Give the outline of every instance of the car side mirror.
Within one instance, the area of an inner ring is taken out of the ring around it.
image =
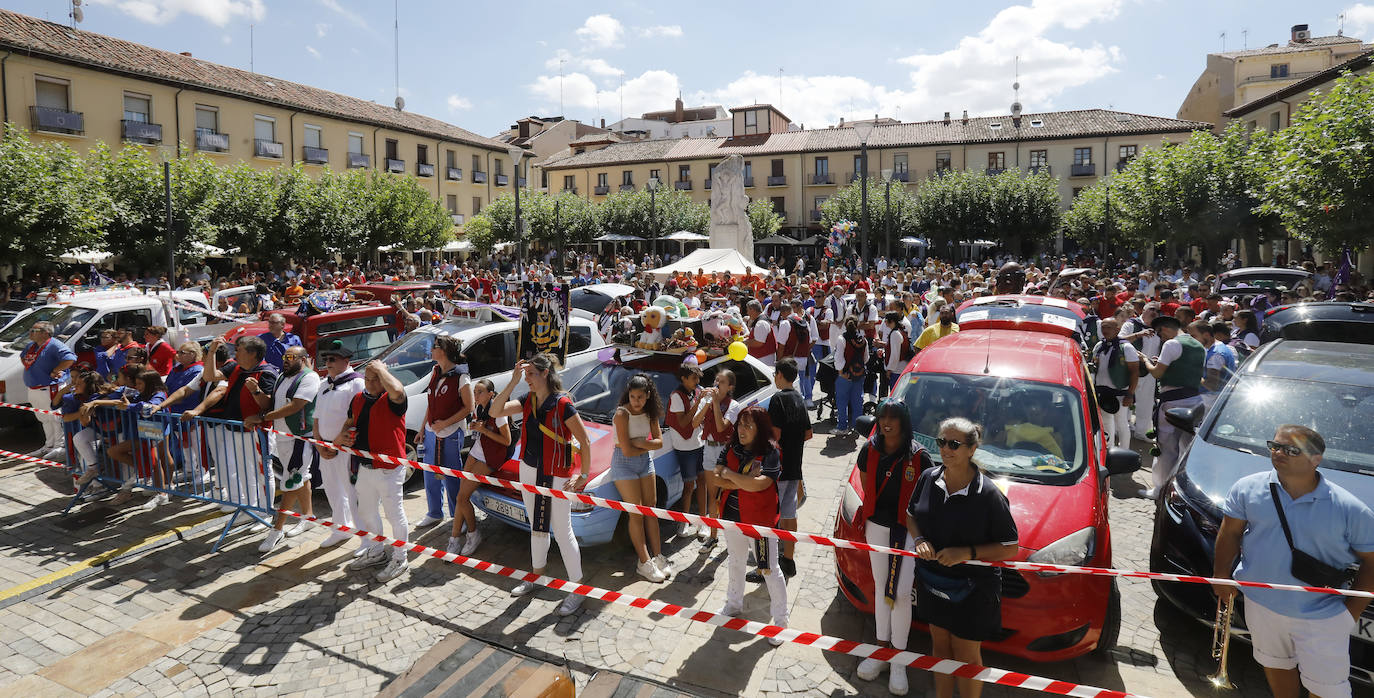
[[[872,415],[862,415],[855,422],[855,428],[856,432],[866,438],[871,434],[876,424],[876,418]]]
[[[1201,403],[1192,406],[1171,408],[1165,411],[1166,421],[1175,427],[1188,433],[1194,433],[1197,426],[1201,421],[1205,411],[1205,406]]]
[[[1117,475],[1133,473],[1141,467],[1141,458],[1138,452],[1126,448],[1114,447],[1108,450],[1106,457],[1106,469],[1109,475]]]

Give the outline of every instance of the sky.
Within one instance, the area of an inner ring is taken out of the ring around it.
[[[1374,36],[1374,0],[1310,0],[1300,3],[1265,0],[1046,0],[943,2],[924,0],[786,0],[768,3],[604,0],[600,3],[386,0],[83,0],[83,29],[151,46],[387,104],[401,94],[407,110],[435,117],[493,137],[526,115],[565,116],[593,124],[671,107],[680,93],[687,105],[772,103],[797,124],[813,128],[876,115],[910,121],[941,118],[943,113],[1008,114],[1018,80],[1025,112],[1105,108],[1172,117],[1211,52],[1287,42],[1292,24],[1309,23],[1314,36],[1335,34],[1344,13],[1344,34],[1370,41]],[[71,0],[0,0],[2,7],[52,21],[67,22]],[[392,36],[399,25],[399,53]]]

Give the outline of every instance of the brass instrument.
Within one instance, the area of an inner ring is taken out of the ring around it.
[[[1235,685],[1230,681],[1227,670],[1227,665],[1229,650],[1230,632],[1234,606],[1234,595],[1223,603],[1219,600],[1215,621],[1212,648],[1212,658],[1219,660],[1219,668],[1216,674],[1207,677],[1214,687],[1220,689],[1234,689]]]

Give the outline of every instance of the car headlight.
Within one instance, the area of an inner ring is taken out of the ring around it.
[[[1091,526],[1079,530],[1040,549],[1027,558],[1027,562],[1067,566],[1081,566],[1091,559],[1095,551],[1096,537],[1096,528]],[[1063,573],[1053,572],[1037,572],[1040,577],[1053,577]]]
[[[853,521],[862,507],[862,500],[859,494],[852,486],[846,485],[844,488],[844,494],[842,500],[842,515],[844,522]]]

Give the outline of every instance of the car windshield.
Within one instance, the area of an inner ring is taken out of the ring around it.
[[[1085,462],[1084,427],[1081,398],[1077,392],[1058,385],[994,376],[972,376],[945,374],[922,374],[913,372],[902,376],[892,393],[894,399],[903,403],[911,415],[915,436],[938,463],[939,451],[934,442],[940,422],[949,417],[964,417],[984,426],[984,439],[974,456],[974,462],[987,473],[1042,484],[1067,485],[1079,481]]]
[[[603,312],[609,303],[610,298],[604,294],[584,289],[576,289],[572,292],[570,303],[574,308],[586,311],[595,314],[599,314]]]
[[[83,328],[97,312],[93,309],[74,306],[67,306],[59,308],[42,308],[23,318],[0,334],[0,341],[11,342],[24,337],[36,322],[46,320],[54,325],[54,337],[69,345],[73,336]]]
[[[434,332],[424,331],[414,331],[406,334],[377,357],[386,367],[390,373],[400,380],[403,385],[409,385],[429,375],[432,371],[435,363],[431,357],[431,350],[438,334]]]
[[[1320,466],[1374,475],[1374,431],[1368,428],[1374,421],[1374,388],[1353,385],[1296,380],[1244,374],[1215,407],[1216,415],[1204,437],[1207,443],[1268,457],[1266,441],[1274,438],[1276,428],[1283,424],[1300,424],[1316,428],[1324,437],[1327,446]]]
[[[1022,305],[1009,305],[996,302],[973,305],[957,315],[957,323],[965,323],[980,320],[1020,320],[1058,326],[1080,333],[1083,329],[1083,321],[1070,309],[1053,305],[1044,305],[1029,303]]]
[[[0,332],[0,343],[8,343],[25,338],[35,322],[46,320],[50,321],[59,311],[65,309],[58,306],[49,306],[36,309],[31,313],[19,319],[14,323]]]

